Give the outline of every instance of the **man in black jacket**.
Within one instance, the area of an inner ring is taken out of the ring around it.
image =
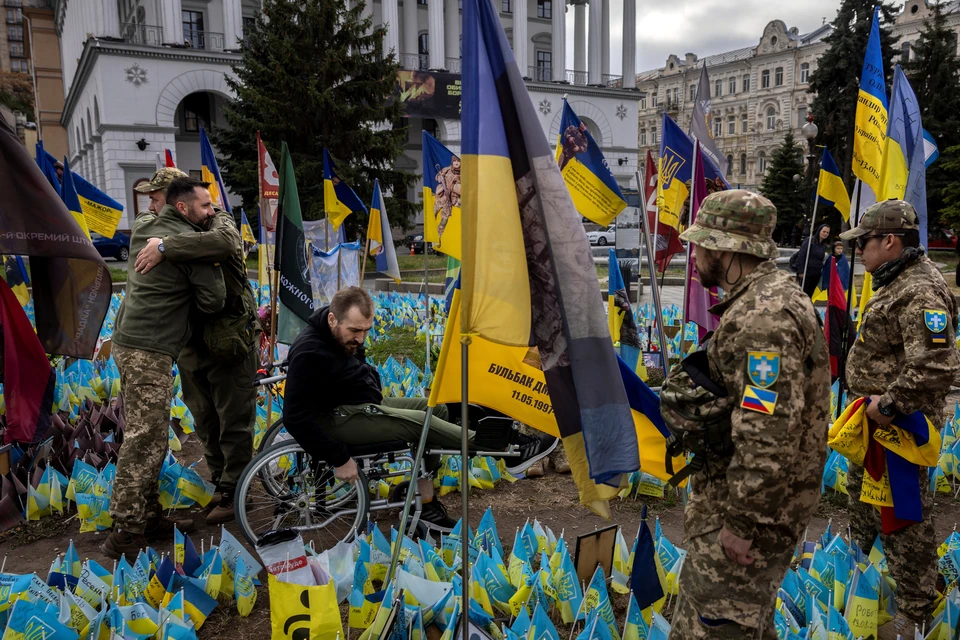
[[[348,446],[402,440],[409,443],[418,443],[428,404],[426,398],[383,398],[378,370],[365,362],[363,343],[373,324],[374,312],[373,301],[367,292],[357,287],[348,287],[335,294],[330,305],[315,312],[290,349],[284,400],[284,423],[287,430],[308,454],[333,466],[335,476],[342,481],[352,481],[358,477],[357,463],[350,457]],[[461,444],[461,427],[447,421],[447,407],[436,406],[430,422],[427,446],[459,450]],[[549,454],[557,446],[558,438],[544,434],[536,436],[516,436],[521,455],[519,462],[508,470],[517,474]],[[442,505],[426,496],[421,517],[427,526],[442,531],[449,531],[456,523],[448,517]],[[426,471],[435,471],[439,465],[439,457],[430,457],[423,460]],[[477,441],[476,445],[492,449],[494,444]],[[505,448],[509,443],[501,442],[497,448]]]

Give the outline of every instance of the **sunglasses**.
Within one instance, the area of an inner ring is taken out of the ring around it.
[[[887,236],[903,236],[906,234],[900,233],[886,233],[882,234],[878,234],[858,237],[855,241],[857,248],[863,251],[867,243],[870,239],[877,238],[883,238]]]

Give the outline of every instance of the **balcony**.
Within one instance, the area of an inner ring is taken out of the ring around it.
[[[623,85],[623,79],[622,75],[603,74],[602,77],[602,83],[605,87],[612,88],[621,88]]]
[[[548,82],[552,80],[552,67],[535,65],[536,66],[529,66],[527,72],[527,77],[534,81],[541,82]]]
[[[412,54],[402,53],[398,55],[398,61],[402,69],[421,70],[429,70],[429,54]]]
[[[587,86],[588,74],[586,71],[578,71],[567,69],[566,72],[566,80],[569,84]]]
[[[449,58],[445,58],[445,67],[448,72],[458,74],[462,73],[462,58],[451,58],[447,57]]]
[[[224,34],[210,31],[191,29],[184,29],[183,35],[184,41],[184,46],[188,48],[212,51],[224,51]]]
[[[162,29],[160,26],[135,23],[123,23],[121,26],[121,38],[125,43],[147,46],[162,46],[163,42]]]

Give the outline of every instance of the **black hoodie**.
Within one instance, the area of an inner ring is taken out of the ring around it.
[[[323,431],[322,422],[337,407],[343,405],[379,404],[382,400],[381,383],[376,367],[366,364],[364,350],[361,346],[355,355],[347,355],[333,336],[328,323],[329,307],[323,307],[309,318],[307,326],[296,338],[289,352],[283,415],[285,427],[305,451],[315,458],[336,466],[344,465],[350,458],[346,445],[332,439]]]
[[[829,240],[829,238],[821,243],[819,236],[822,229],[827,225],[821,223],[816,229],[811,241],[810,237],[805,238],[800,248],[791,260],[791,268],[801,277],[806,263],[807,279],[813,278],[819,279],[827,254],[828,247],[832,246]],[[808,250],[810,251],[809,262],[807,262],[806,254]]]

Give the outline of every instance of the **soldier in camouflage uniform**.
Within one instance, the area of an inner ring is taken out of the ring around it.
[[[869,398],[866,416],[879,424],[889,424],[895,415],[921,411],[935,426],[943,425],[946,396],[960,367],[960,356],[956,347],[957,305],[939,271],[920,246],[918,217],[912,205],[895,199],[871,205],[864,213],[859,226],[840,235],[843,240],[855,240],[866,271],[872,274],[874,294],[865,307],[860,329],[849,352],[846,373],[851,396]],[[880,535],[892,576],[897,581],[897,617],[880,631],[880,639],[913,632],[913,626],[929,622],[934,605],[937,570],[936,541],[932,516],[934,495],[927,490],[927,468],[919,468],[924,521],[888,535]],[[881,531],[877,509],[859,500],[864,469],[857,465],[849,465],[848,486],[852,535],[860,546],[868,551]]]
[[[183,532],[192,528],[192,521],[172,521],[162,516],[158,498],[158,477],[166,451],[170,404],[173,392],[172,364],[189,338],[188,318],[193,307],[208,313],[218,312],[223,306],[227,292],[220,267],[212,265],[185,265],[168,262],[147,274],[129,271],[125,299],[118,312],[113,337],[113,354],[121,376],[126,422],[110,506],[115,528],[102,547],[103,553],[114,560],[125,554],[131,562],[149,538],[168,538],[175,523]],[[170,186],[169,202],[158,214],[144,213],[135,220],[131,237],[131,252],[139,251],[150,238],[198,230],[205,219],[214,214],[205,183],[182,177]]]
[[[180,177],[188,177],[188,175],[175,167],[163,167],[155,172],[150,181],[138,185],[134,189],[140,193],[147,194],[150,200],[149,211],[158,214],[166,204],[166,196],[167,188],[173,179]]]
[[[789,275],[776,268],[777,247],[772,238],[777,211],[768,199],[742,189],[711,194],[703,202],[694,224],[680,237],[695,245],[696,266],[703,285],[723,287],[726,295],[712,310],[722,320],[703,351],[691,355],[670,373],[661,395],[663,416],[674,434],[685,434],[683,443],[693,454],[693,494],[685,510],[685,535],[689,550],[680,580],[678,607],[672,623],[671,639],[731,638],[776,638],[773,622],[776,595],[797,544],[817,504],[826,450],[830,371],[822,331],[812,304]]]

